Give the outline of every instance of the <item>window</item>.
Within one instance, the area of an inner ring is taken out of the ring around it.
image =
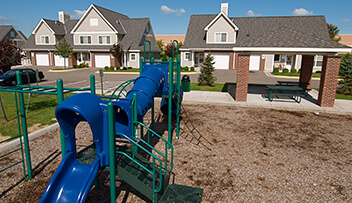
[[[40,43],[43,44],[49,44],[49,36],[41,36],[40,39]]]
[[[280,62],[280,55],[279,54],[275,54],[274,57],[274,62]]]
[[[136,54],[135,53],[131,53],[130,55],[130,59],[131,61],[135,61],[136,59]]]
[[[202,64],[204,61],[204,54],[202,53],[200,54],[199,55],[199,64]]]
[[[80,36],[80,44],[91,44],[91,36]]]
[[[98,26],[98,19],[96,18],[90,18],[90,26]]]
[[[185,55],[185,60],[191,60],[191,54],[188,52],[186,52]]]
[[[10,37],[13,38],[15,37],[15,32],[13,31],[10,32]]]
[[[227,33],[215,33],[215,42],[227,42]]]
[[[323,56],[321,55],[317,55],[314,57],[315,65],[316,66],[322,66],[323,62]]]
[[[110,44],[110,36],[99,36],[98,38],[99,44]]]

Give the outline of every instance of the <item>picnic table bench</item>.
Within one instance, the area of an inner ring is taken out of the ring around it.
[[[309,83],[300,82],[288,81],[277,81],[278,85],[285,86],[297,86],[301,87],[304,91],[305,93],[307,90],[311,90],[308,88],[309,84]]]
[[[268,85],[267,88],[267,95],[269,100],[273,102],[273,98],[276,94],[276,96],[288,96],[292,98],[297,102],[300,103],[301,101],[301,96],[303,92],[303,88],[296,86],[278,85]]]

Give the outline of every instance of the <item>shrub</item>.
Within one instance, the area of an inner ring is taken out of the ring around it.
[[[104,70],[109,70],[109,68],[110,67],[106,66],[105,65]]]
[[[321,71],[317,71],[314,73],[321,73]]]
[[[215,64],[214,59],[214,57],[210,54],[208,54],[205,59],[203,64],[201,67],[201,73],[198,78],[198,85],[201,86],[213,86],[214,83],[216,79],[213,75],[213,73],[215,69],[213,65]]]
[[[298,73],[302,72],[301,71],[301,69],[298,69]]]
[[[341,79],[338,83],[338,87],[337,92],[342,94],[351,95],[352,95],[352,55],[350,54],[345,54],[341,59],[339,74],[339,75],[342,80]]]
[[[294,68],[292,68],[291,71],[291,73],[297,73],[297,70]]]
[[[190,69],[190,71],[195,71],[195,68],[192,66]]]
[[[128,67],[128,69],[132,69],[132,67]]]
[[[114,71],[114,66],[110,66],[109,69],[110,71]]]
[[[118,72],[120,69],[120,67],[117,66],[116,69]]]
[[[123,70],[127,70],[127,67],[123,67]]]
[[[80,68],[88,67],[88,63],[82,63],[77,67]]]
[[[77,65],[73,65],[74,70],[75,69],[80,67]]]
[[[279,68],[274,68],[273,71],[273,73],[279,73]]]
[[[288,73],[290,71],[286,68],[284,68],[283,71],[283,73]]]

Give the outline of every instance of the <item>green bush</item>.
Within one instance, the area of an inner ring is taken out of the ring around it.
[[[301,69],[298,69],[298,73],[302,72],[301,71]]]
[[[352,56],[351,54],[347,54],[342,56],[340,66],[339,75],[342,80],[339,81],[338,84],[337,92],[341,94],[350,95],[352,95]]]
[[[321,71],[317,71],[314,73],[321,73]]]
[[[88,63],[80,63],[78,67],[79,68],[81,68],[88,67]]]
[[[118,71],[120,70],[120,67],[117,66],[115,69]]]
[[[190,69],[190,71],[195,71],[195,68],[192,66]]]
[[[123,70],[127,70],[127,67],[123,67]]]
[[[80,67],[77,65],[73,65],[74,70],[75,69]]]
[[[294,68],[292,68],[291,71],[291,73],[297,73],[297,70]]]
[[[106,66],[105,65],[104,70],[109,70],[109,68],[110,67]]]
[[[274,68],[273,71],[273,73],[279,73],[279,68]]]
[[[132,69],[132,67],[127,67],[128,69]]]
[[[189,67],[187,66],[185,66],[181,69],[184,71],[189,71]]]
[[[286,68],[284,68],[283,71],[283,73],[288,73],[290,71]]]
[[[114,71],[114,66],[110,66],[109,69],[110,71]]]

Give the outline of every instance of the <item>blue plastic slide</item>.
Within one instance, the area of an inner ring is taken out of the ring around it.
[[[44,193],[39,202],[39,203],[58,202],[84,202],[99,169],[99,157],[95,159],[92,165],[81,163],[76,160],[76,153],[72,152],[68,152],[63,159],[61,163],[51,179]]]

